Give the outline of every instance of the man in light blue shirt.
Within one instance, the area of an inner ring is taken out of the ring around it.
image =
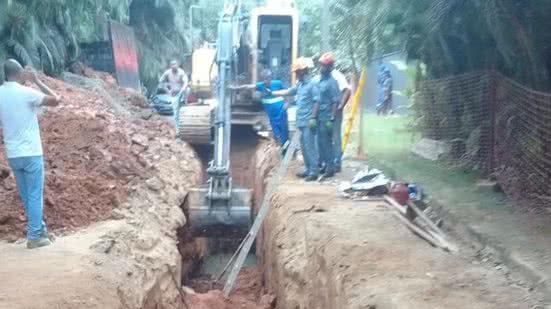
[[[31,72],[27,78],[33,81],[43,92],[19,84],[25,77],[23,67],[15,60],[11,59],[4,62],[4,69],[6,81],[0,88],[0,121],[3,133],[6,155],[16,180],[17,187],[27,216],[27,248],[31,249],[50,245],[46,225],[43,220],[44,160],[37,113],[41,106],[57,106],[60,97],[38,79],[35,73]]]
[[[301,148],[305,165],[305,171],[297,173],[297,176],[303,178],[307,181],[314,181],[318,179],[319,175],[319,154],[316,146],[317,136],[318,119],[320,96],[317,85],[310,76],[307,61],[303,58],[298,58],[293,65],[292,70],[297,76],[298,81],[296,85],[287,90],[275,91],[272,94],[276,96],[295,96],[295,100],[297,108],[296,121],[296,125],[301,133]]]

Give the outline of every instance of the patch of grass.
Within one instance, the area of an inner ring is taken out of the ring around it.
[[[419,137],[408,128],[408,118],[399,116],[385,117],[372,114],[364,114],[363,125],[364,149],[372,155],[398,154],[399,153],[409,152],[410,147]]]
[[[364,118],[363,125],[364,149],[370,165],[381,169],[390,177],[398,180],[416,183],[422,186],[428,193],[449,206],[466,208],[475,207],[482,209],[492,209],[499,207],[510,206],[503,194],[493,192],[489,189],[480,189],[476,184],[481,175],[475,172],[451,167],[443,162],[434,162],[418,157],[411,152],[412,145],[420,139],[420,135],[408,128],[409,121],[407,117],[381,117],[368,113]]]

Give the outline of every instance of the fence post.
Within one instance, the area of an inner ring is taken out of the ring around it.
[[[490,174],[494,172],[495,168],[495,157],[496,137],[497,123],[496,125],[497,111],[497,80],[498,76],[495,68],[492,68],[489,72],[489,98],[490,118],[489,139],[488,170]]]

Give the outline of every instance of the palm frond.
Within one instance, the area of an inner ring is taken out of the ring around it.
[[[5,44],[6,44],[7,48],[13,53],[16,58],[23,66],[28,65],[33,65],[31,56],[29,54],[23,45],[17,41],[13,39],[8,39]]]

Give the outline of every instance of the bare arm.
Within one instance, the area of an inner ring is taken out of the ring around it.
[[[347,88],[342,91],[342,98],[341,102],[338,107],[338,109],[342,109],[345,107],[349,100],[351,96],[351,90]]]
[[[47,106],[55,106],[59,105],[60,100],[60,96],[57,94],[41,81],[38,77],[35,72],[32,72],[32,80],[46,96],[45,96],[40,104],[40,105]]]
[[[233,86],[229,86],[230,89],[235,90],[253,90],[257,87],[256,86],[255,84],[245,84],[247,85]]]
[[[291,88],[289,89],[274,91],[272,91],[272,95],[277,96],[281,96],[285,97],[286,96],[290,96],[295,95],[290,90]]]
[[[189,84],[189,80],[187,74],[184,72],[182,75],[182,89],[186,90]]]
[[[342,103],[343,98],[337,82],[335,81],[332,86],[333,90],[332,91],[334,95],[333,96],[332,101],[331,118],[332,121],[336,118],[337,112],[339,108]]]

